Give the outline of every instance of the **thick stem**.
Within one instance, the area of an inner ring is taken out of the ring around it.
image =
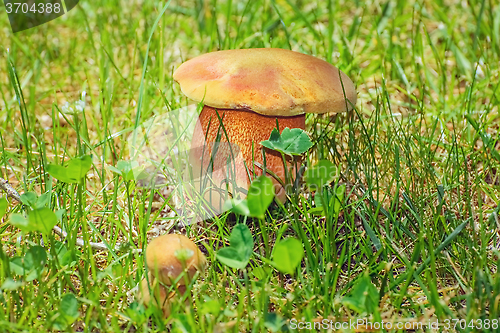
[[[280,133],[285,127],[305,129],[305,115],[286,117],[280,116],[276,117],[260,115],[254,112],[230,109],[216,109],[205,105],[201,113],[193,135],[192,144],[193,149],[190,157],[195,175],[201,178],[205,177],[212,166],[211,175],[215,183],[223,184],[226,175],[233,175],[237,185],[248,187],[250,181],[248,174],[253,178],[262,174],[262,167],[264,159],[262,151],[265,151],[265,168],[270,170],[286,184],[286,174],[282,156],[279,152],[262,147],[261,142],[269,139],[271,133],[278,123]],[[282,202],[286,202],[286,194],[280,183],[272,177],[278,199]],[[227,160],[234,161],[234,172],[230,172],[227,167]],[[287,159],[288,169],[294,163],[296,168],[300,166],[298,162]]]

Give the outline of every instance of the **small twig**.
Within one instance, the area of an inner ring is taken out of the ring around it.
[[[20,194],[9,184],[7,180],[0,178],[0,188],[7,193],[7,196],[12,198],[19,202],[21,202]],[[89,242],[90,247],[96,250],[101,251],[109,251],[109,249],[104,243],[100,242],[99,243],[93,242]],[[53,227],[53,231],[62,238],[66,238],[68,234],[57,225]],[[125,248],[126,248],[126,244],[119,243],[112,249],[115,251],[120,251]],[[75,244],[79,247],[85,247],[85,242],[82,238],[77,238]],[[132,252],[142,252],[142,249],[136,249]]]
[[[2,178],[0,178],[0,186],[7,194],[7,196],[11,197],[19,202],[21,202],[20,196],[18,192],[8,183],[8,181]]]
[[[89,244],[93,249],[101,251],[108,251],[109,249],[104,243],[100,242],[99,243],[93,242],[89,242]],[[62,238],[66,238],[68,234],[59,227],[57,225],[53,227],[53,231]],[[75,244],[76,246],[81,247],[85,247],[85,243],[83,239],[79,238],[77,238]],[[119,243],[114,247],[114,251],[119,251],[122,249],[122,245]],[[139,251],[141,250],[136,250]]]

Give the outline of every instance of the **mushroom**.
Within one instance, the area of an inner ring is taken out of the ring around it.
[[[153,275],[156,278],[162,283],[169,286],[175,284],[178,286],[183,286],[190,283],[196,272],[204,270],[206,263],[206,258],[193,241],[181,234],[166,234],[153,239],[148,245],[146,251],[146,263],[149,270]],[[182,277],[180,276],[185,273]]]
[[[206,258],[196,245],[188,237],[178,234],[166,234],[153,239],[148,245],[146,249],[146,264],[149,272],[148,275],[149,283],[144,279],[141,283],[141,301],[147,306],[151,304],[158,307],[162,308],[165,317],[169,316],[171,299],[178,293],[183,296],[187,290],[186,286],[191,282],[197,271],[204,271],[206,264]],[[172,286],[175,292],[167,295],[167,291],[166,286]],[[153,290],[154,300],[152,300],[150,290]]]
[[[195,176],[202,177],[213,163],[212,177],[216,186],[223,186],[226,177],[230,173],[225,167],[228,160],[234,160],[235,172],[232,173],[237,186],[248,188],[249,180],[245,165],[251,175],[261,175],[265,157],[265,168],[271,171],[278,177],[285,181],[285,167],[281,154],[275,151],[265,148],[263,154],[260,142],[269,139],[271,132],[278,125],[280,133],[285,127],[305,129],[305,113],[341,112],[350,110],[356,101],[356,91],[353,83],[348,76],[329,63],[315,57],[292,51],[281,49],[265,48],[219,51],[202,55],[185,62],[174,72],[173,77],[180,85],[182,92],[190,98],[204,104],[191,142],[192,148],[190,160]],[[286,201],[286,193],[279,181],[273,179],[276,194],[281,203]],[[286,162],[288,171],[299,166],[300,161],[288,158]],[[219,119],[222,120],[222,130]],[[216,145],[218,150],[214,153]]]

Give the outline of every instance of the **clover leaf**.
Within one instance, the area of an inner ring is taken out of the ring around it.
[[[251,232],[247,226],[243,224],[238,224],[233,229],[230,236],[230,246],[221,249],[217,252],[216,257],[223,264],[232,268],[241,269],[246,268],[253,250],[254,243]]]
[[[47,170],[51,176],[63,182],[70,183],[79,183],[80,181],[86,174],[90,169],[92,162],[92,157],[87,155],[85,156],[71,159],[65,167],[60,165],[50,164],[47,166]]]
[[[273,184],[270,178],[264,176],[260,176],[253,180],[248,191],[247,198],[243,200],[233,200],[227,201],[224,205],[224,210],[230,210],[236,213],[246,216],[255,217],[263,219],[266,211],[273,200],[275,193]]]
[[[274,247],[273,254],[273,258],[272,265],[280,271],[280,272],[288,274],[293,274],[295,270],[302,260],[304,253],[303,249],[302,244],[298,239],[294,238],[288,238],[277,243]]]
[[[312,142],[306,132],[299,128],[295,128],[291,129],[287,127],[288,128],[283,129],[281,135],[275,127],[270,136],[269,140],[262,141],[261,143],[264,147],[278,151],[288,155],[300,155],[304,153],[313,146]]]

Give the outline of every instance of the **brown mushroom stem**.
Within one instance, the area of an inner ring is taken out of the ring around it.
[[[173,293],[168,293],[167,289],[162,285],[149,273],[148,278],[144,278],[141,282],[139,290],[139,297],[140,301],[143,305],[147,307],[151,306],[156,307],[161,309],[165,318],[167,318],[170,314],[171,303],[171,299],[175,296]]]
[[[262,169],[256,165],[264,165],[261,142],[269,139],[271,133],[278,123],[280,134],[285,127],[305,129],[305,115],[287,116],[266,116],[254,112],[231,109],[218,109],[208,106],[204,106],[199,117],[199,121],[194,132],[191,147],[200,147],[193,150],[190,158],[193,169],[200,168],[197,175],[203,174],[209,166],[211,155],[213,158],[213,167],[215,178],[220,181],[227,173],[225,168],[228,158],[232,160],[240,153],[252,177],[262,175]],[[264,147],[265,155],[265,167],[270,170],[285,183],[285,168],[281,153]],[[250,184],[246,168],[236,159],[236,171],[235,175],[238,184],[243,180]],[[286,198],[285,188],[272,176],[276,195],[281,202],[285,202]],[[287,157],[287,169],[291,170],[300,166],[300,161]],[[233,145],[219,145],[217,152],[212,156],[212,152],[214,145],[218,140],[223,143],[229,142]],[[223,126],[220,126],[220,118]]]

